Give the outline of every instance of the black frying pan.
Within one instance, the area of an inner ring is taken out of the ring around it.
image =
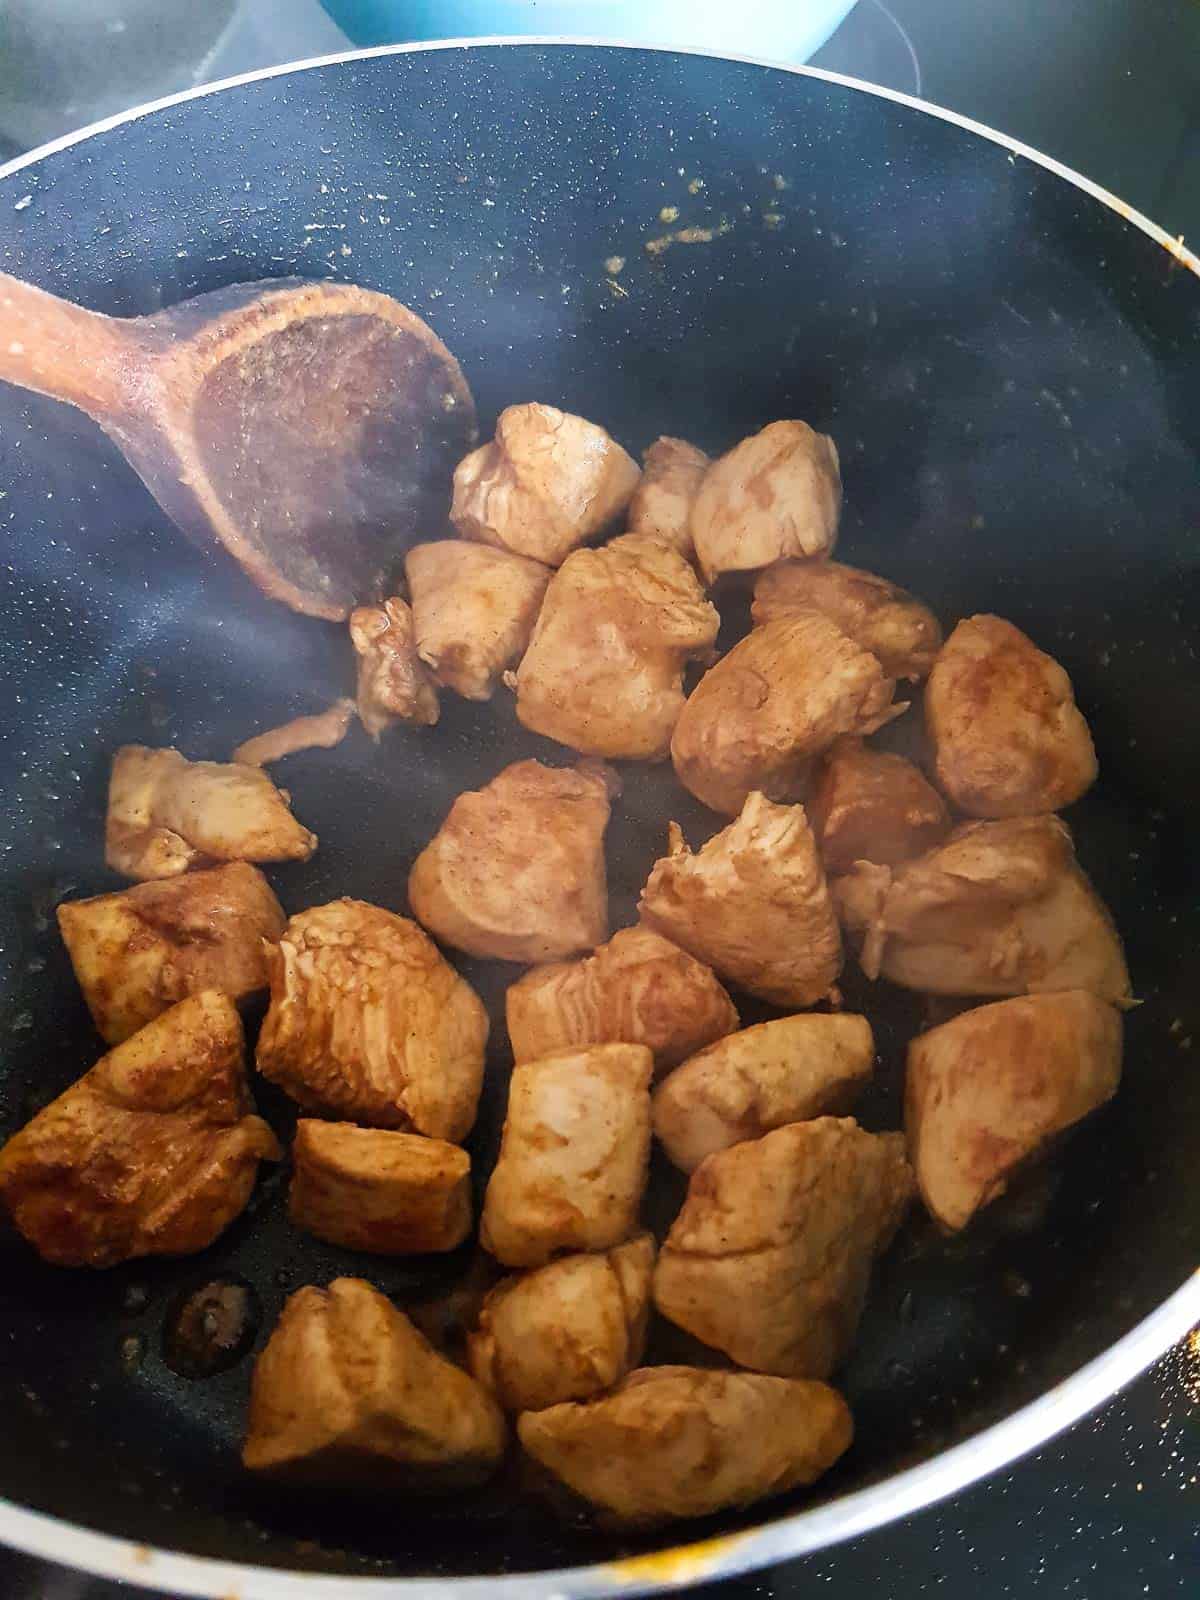
[[[621,49],[518,45],[391,52],[253,80],[165,106],[10,170],[0,180],[0,267],[113,313],[140,313],[225,283],[277,275],[339,275],[399,296],[433,324],[464,363],[486,426],[505,402],[544,398],[597,419],[633,450],[670,431],[717,451],[776,416],[802,416],[838,439],[848,493],[841,552],[926,596],[948,621],[979,608],[1002,611],[1066,664],[1096,735],[1103,778],[1072,816],[1082,857],[1123,928],[1142,1008],[1129,1017],[1125,1083],[1117,1102],[1076,1136],[1037,1190],[950,1246],[916,1219],[882,1269],[844,1386],[858,1418],[858,1443],[818,1492],[681,1530],[686,1539],[752,1530],[688,1560],[611,1565],[664,1544],[665,1535],[617,1542],[528,1498],[518,1469],[478,1498],[365,1512],[330,1499],[301,1506],[246,1482],[236,1459],[251,1360],[205,1380],[180,1376],[163,1357],[178,1297],[212,1278],[248,1280],[261,1303],[259,1346],[292,1288],[355,1271],[444,1327],[470,1252],[431,1267],[350,1257],[290,1230],[282,1211],[283,1174],[266,1178],[250,1210],[204,1257],[98,1273],[53,1271],[11,1238],[0,1243],[0,1538],[97,1571],[201,1595],[312,1596],[316,1580],[291,1573],[510,1577],[511,1595],[596,1592],[737,1569],[843,1537],[950,1490],[1036,1443],[1129,1377],[1200,1315],[1195,1174],[1200,1152],[1197,854],[1190,814],[1200,780],[1199,282],[1182,252],[1026,155],[918,108],[832,81],[730,61]],[[343,632],[290,614],[180,540],[103,436],[48,400],[0,389],[3,789],[0,813],[0,1133],[6,1134],[73,1080],[100,1052],[52,922],[58,899],[117,886],[100,862],[104,782],[112,747],[136,739],[223,759],[247,733],[323,704],[351,683]],[[508,704],[478,708],[447,696],[439,728],[292,758],[284,779],[323,843],[312,863],[272,873],[288,910],[348,892],[403,910],[407,868],[455,795],[522,755],[563,756],[516,726]],[[615,925],[626,919],[672,814],[697,842],[715,826],[661,769],[631,768],[609,839]],[[847,976],[847,999],[875,1020],[883,1061],[864,1120],[897,1126],[903,1045],[922,1022],[920,1002]],[[473,1152],[486,1173],[504,1109],[507,1057],[499,1024]],[[664,205],[715,237],[648,255]],[[508,970],[462,961],[499,1018]],[[657,1169],[650,1209],[667,1222],[680,1191]],[[292,1111],[262,1082],[259,1105],[286,1136]],[[660,1329],[651,1359],[680,1350]]]

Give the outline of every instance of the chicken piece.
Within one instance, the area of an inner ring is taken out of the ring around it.
[[[393,1493],[468,1487],[486,1479],[500,1463],[506,1447],[506,1425],[497,1404],[473,1378],[439,1355],[410,1320],[373,1286],[358,1278],[337,1278],[325,1289],[307,1286],[291,1295],[254,1369],[243,1463],[248,1469],[303,1484]]]
[[[915,1190],[903,1134],[868,1134],[852,1119],[824,1118],[782,1126],[757,1141],[739,1143],[707,1157],[692,1175],[686,1200],[660,1252],[654,1283],[654,1304],[664,1316],[741,1365],[778,1376],[824,1378],[845,1359],[857,1331],[875,1257],[888,1248]]]
[[[390,1256],[451,1251],[467,1239],[472,1219],[469,1155],[455,1144],[396,1131],[360,1128],[351,1124],[299,1119],[292,1149],[293,1176],[289,1194],[289,1216],[294,1224],[321,1239],[345,1248]]]
[[[461,535],[557,567],[576,548],[604,530],[626,508],[642,474],[633,459],[598,425],[548,405],[532,403],[509,406],[499,416],[493,441],[468,454],[455,469],[450,519]]]
[[[0,1148],[0,1199],[20,1232],[46,1261],[61,1266],[109,1267],[141,1256],[190,1254],[203,1250],[241,1213],[251,1196],[260,1159],[279,1160],[282,1152],[269,1126],[254,1113],[245,1078],[242,1025],[232,1000],[212,990],[182,1000],[100,1059],[95,1066]]]
[[[613,758],[658,760],[669,754],[672,732],[684,706],[683,671],[688,660],[709,655],[721,623],[688,562],[661,539],[627,534],[599,549],[580,551],[569,557],[551,582],[528,649],[515,676],[517,717],[527,728],[584,753]]]
[[[707,1156],[788,1124],[847,1111],[870,1078],[874,1062],[874,1039],[868,1019],[854,1014],[809,1014],[775,1019],[727,1036],[694,1056],[662,1082],[652,1098],[653,1128],[674,1165],[689,1173]]]
[[[1083,988],[1120,1007],[1132,1004],[1130,982],[1118,934],[1109,913],[1076,863],[1069,828],[1054,816],[963,824],[926,855],[892,869],[861,862],[832,885],[836,905],[846,927],[863,938],[860,960],[867,977],[882,976],[906,988],[941,995],[1009,995]]]
[[[117,1044],[189,995],[214,988],[237,1000],[268,986],[266,947],[278,939],[285,925],[285,915],[263,874],[247,863],[237,862],[166,881],[142,883],[121,891],[59,904],[57,915],[60,931],[98,1032],[108,1044]]]
[[[263,862],[309,859],[317,847],[317,836],[301,826],[289,809],[289,797],[262,771],[237,762],[189,761],[176,750],[130,745],[117,750],[111,771],[106,828],[106,862],[113,870],[139,880],[170,878],[198,865],[237,860]]]
[[[509,766],[481,790],[465,792],[456,799],[444,823],[411,868],[408,890],[412,914],[441,941],[475,955],[516,962],[546,961],[575,954],[604,940],[608,931],[607,886],[603,844],[615,777],[596,763],[559,770],[529,759]]]
[[[757,570],[788,557],[821,557],[833,550],[842,501],[838,453],[832,438],[815,432],[802,421],[786,420],[773,423],[745,439],[710,467],[693,500],[690,527],[702,572],[709,583],[724,572]]]
[[[488,546],[454,539],[416,545],[407,552],[405,567],[412,605],[417,653],[439,683],[471,701],[490,700],[501,673],[519,660],[528,644],[552,570],[541,563]]]
[[[350,638],[358,658],[357,681],[357,709],[362,726],[376,743],[386,728],[397,720],[417,726],[435,726],[441,713],[432,676],[419,658],[413,613],[404,600],[393,596],[379,605],[357,607],[349,616]]]
[[[859,738],[840,739],[830,750],[818,772],[807,810],[828,874],[847,872],[858,859],[894,866],[933,847],[949,832],[950,819],[944,802],[915,765],[901,756],[867,748]]]
[[[644,467],[642,477],[630,503],[627,520],[627,532],[654,536],[667,541],[682,557],[694,559],[695,550],[690,528],[691,509],[700,485],[711,463],[705,453],[684,440],[664,436],[656,440],[643,455]]]
[[[233,761],[243,764],[260,767],[308,749],[336,747],[345,737],[357,713],[355,700],[340,697],[322,712],[297,717],[282,725],[254,736],[240,744],[233,752]]]
[[[933,746],[937,779],[953,803],[971,816],[993,818],[1033,815],[1062,809],[1080,798],[1093,784],[1099,770],[1088,725],[1076,706],[1069,676],[1053,658],[1041,652],[1023,632],[998,616],[980,615],[959,622],[937,658],[925,692],[926,721]]]
[[[920,1194],[932,1216],[947,1230],[963,1229],[977,1211],[1003,1193],[1014,1171],[1035,1159],[1052,1140],[1114,1096],[1121,1073],[1122,1027],[1118,1012],[1084,990],[1011,998],[968,1011],[910,1042],[906,1088],[906,1128]]]
[[[290,918],[277,945],[268,949],[270,1004],[257,1045],[257,1068],[307,1111],[379,1127],[396,1128],[454,1142],[462,1140],[473,1126],[481,1084],[489,1020],[479,999],[414,922],[359,900],[340,899]]]
[[[651,1524],[674,1518],[703,1516],[813,1483],[847,1450],[854,1434],[850,1411],[840,1396],[823,1383],[787,1380],[739,1372],[664,1366],[634,1370],[612,1393],[585,1404],[567,1403],[519,1417],[518,1435],[525,1451],[609,1517],[625,1524]]]
[[[785,1007],[811,1006],[829,994],[842,968],[842,947],[839,927],[815,843],[802,806],[776,806],[757,793],[751,793],[737,818],[693,855],[676,823],[670,825],[668,855],[654,864],[637,908],[646,924],[713,968],[721,977],[760,998]]]
[[[676,723],[670,747],[675,770],[683,786],[714,811],[736,816],[750,790],[758,789],[775,801],[793,798],[802,793],[811,762],[842,735],[872,733],[908,708],[892,704],[895,681],[885,676],[877,660],[824,617],[810,613],[756,627],[708,671],[692,693]]]
[[[655,1250],[653,1236],[643,1233],[604,1254],[572,1254],[533,1271],[503,1280],[484,1300],[477,1329],[467,1340],[470,1370],[508,1411],[536,1411],[565,1401],[589,1399],[611,1387],[640,1362],[645,1337]]]
[[[613,1042],[559,1053],[514,1067],[499,1157],[488,1184],[480,1226],[480,1243],[503,1264],[518,1267],[542,1266],[558,1253],[575,1250],[605,1250],[626,1240],[635,1231],[649,1161],[651,1052],[644,1046]]]
[[[942,645],[942,630],[932,611],[908,592],[872,572],[833,562],[784,561],[765,569],[756,580],[752,616],[755,626],[813,611],[823,614],[862,648],[872,652],[888,677],[916,681],[927,676]]]

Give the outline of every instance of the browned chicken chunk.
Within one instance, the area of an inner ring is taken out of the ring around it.
[[[901,756],[867,748],[859,738],[840,739],[829,751],[818,772],[807,808],[827,874],[845,873],[858,859],[894,866],[933,847],[950,831],[950,817],[940,796],[915,765]]]
[[[432,726],[438,722],[440,711],[433,678],[418,656],[413,613],[405,601],[395,596],[378,605],[357,607],[349,617],[350,638],[358,658],[357,683],[357,704],[360,721],[369,735],[378,742],[382,732],[396,720],[419,726]]]
[[[260,767],[285,758],[289,755],[315,748],[334,748],[344,739],[357,713],[355,700],[340,697],[322,712],[296,717],[286,723],[253,736],[239,745],[233,752],[233,761],[243,764]]]
[[[656,440],[643,455],[644,467],[642,477],[630,503],[627,520],[627,532],[650,535],[665,540],[682,556],[691,561],[695,553],[690,527],[691,510],[701,482],[711,463],[705,453],[684,440],[664,436]]]
[[[1088,724],[1076,706],[1070,680],[1064,669],[1012,624],[996,616],[979,615],[960,622],[944,646],[931,673],[925,696],[926,721],[934,748],[937,779],[955,805],[972,816],[997,818],[1031,815],[1058,810],[1076,801],[1094,783],[1098,768]]]
[[[916,681],[927,676],[942,644],[942,630],[930,609],[912,595],[876,574],[832,561],[785,561],[767,568],[756,581],[752,615],[755,625],[788,618],[805,611],[820,612],[858,644],[876,657],[887,677]]]
[[[380,1127],[397,1128],[455,1142],[465,1137],[473,1125],[481,1086],[488,1021],[482,1002],[414,922],[364,902],[344,898],[293,916],[268,956],[271,1000],[257,1046],[257,1068],[306,1110]]]
[[[470,1158],[462,1148],[444,1141],[391,1130],[361,1128],[351,1124],[299,1119],[292,1149],[293,1176],[289,1194],[289,1216],[295,1225],[320,1238],[345,1248],[390,1255],[452,1251],[466,1239],[471,1226]]]
[[[109,1267],[140,1256],[192,1254],[204,1249],[244,1210],[253,1188],[260,1159],[277,1160],[283,1154],[269,1126],[254,1113],[245,1078],[241,1021],[230,998],[210,990],[185,999],[108,1053],[85,1075],[36,1116],[0,1150],[0,1199],[20,1231],[46,1260],[60,1266]]]
[[[786,1125],[756,1141],[740,1143],[707,1157],[692,1175],[687,1198],[660,1252],[654,1287],[655,1305],[664,1316],[743,1366],[785,1377],[825,1377],[845,1359],[857,1330],[875,1257],[889,1245],[913,1195],[913,1180],[901,1134],[869,1135],[851,1119],[824,1118]]]
[[[608,933],[607,887],[603,844],[614,777],[598,764],[585,763],[576,768],[550,768],[530,759],[507,767],[483,789],[460,794],[435,837],[414,862],[407,889],[413,913],[439,940],[475,955],[517,962],[538,962],[574,955],[601,942]]]
[[[1002,1194],[1015,1171],[1035,1158],[1048,1143],[1112,1097],[1119,1084],[1122,1049],[1122,1023],[1116,1010],[1087,992],[1078,990],[1013,998],[971,1010],[913,1040],[909,1047],[906,1092],[906,1122],[911,1155],[921,1196],[933,1217],[947,1230],[962,1229],[978,1210]]]

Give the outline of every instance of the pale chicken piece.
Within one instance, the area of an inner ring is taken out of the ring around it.
[[[835,542],[842,499],[838,452],[833,440],[795,419],[774,422],[741,442],[709,468],[693,501],[690,523],[696,554],[707,582],[726,572],[757,570],[789,557],[810,558],[828,555]]]
[[[858,859],[895,866],[937,845],[950,829],[950,818],[943,800],[915,765],[901,756],[867,748],[859,738],[840,739],[829,751],[818,772],[808,803],[808,814],[820,848],[826,872],[832,875],[848,871]]]
[[[1122,1049],[1122,1019],[1112,1007],[1083,990],[1008,999],[971,1010],[913,1040],[909,1045],[906,1090],[906,1124],[911,1156],[922,1198],[933,1217],[948,1231],[964,1228],[976,1212],[1004,1192],[1013,1173],[1035,1159],[1052,1140],[1113,1097],[1119,1085]]]
[[[411,599],[417,653],[439,683],[471,701],[490,700],[500,675],[522,657],[532,633],[552,569],[538,562],[481,544],[451,539],[413,546],[405,557],[405,570]]]
[[[349,633],[358,659],[357,678],[357,711],[364,729],[377,743],[383,731],[397,720],[417,726],[435,726],[441,713],[433,677],[418,656],[413,612],[404,600],[394,596],[377,605],[357,607],[349,616]]]
[[[998,996],[1082,988],[1119,1007],[1132,1004],[1130,981],[1119,936],[1107,909],[1076,862],[1069,829],[1054,816],[961,824],[933,851],[893,869],[861,862],[833,883],[834,898],[845,927],[862,938],[860,962],[867,977],[884,977],[907,988],[932,994]]]
[[[1099,770],[1088,724],[1076,706],[1070,679],[1062,667],[1012,624],[996,616],[980,615],[959,622],[937,658],[925,692],[925,718],[934,750],[936,778],[954,804],[972,816],[994,818],[1032,815],[1061,809],[1079,799],[1093,784]]]
[[[615,1043],[562,1052],[514,1067],[499,1157],[487,1187],[480,1228],[480,1243],[503,1264],[518,1267],[542,1266],[558,1253],[579,1250],[605,1250],[626,1240],[636,1229],[649,1160],[651,1052],[644,1046]]]
[[[927,676],[942,645],[942,628],[930,609],[905,590],[874,573],[832,561],[783,561],[766,569],[756,580],[752,616],[755,626],[809,611],[823,614],[856,642],[876,656],[887,676],[915,681]]]
[[[276,786],[265,772],[237,762],[190,761],[174,749],[127,745],[116,751],[111,772],[106,828],[106,862],[113,870],[142,881],[176,876],[192,867],[222,861],[270,862],[308,859],[316,849],[318,838],[292,816],[287,794]]]
[[[249,863],[237,862],[159,882],[144,882],[122,891],[61,903],[56,911],[60,931],[98,1032],[109,1044],[117,1044],[189,995],[214,988],[237,1000],[268,986],[266,949],[282,934],[286,918],[265,877]]]
[[[101,1058],[96,1065],[0,1148],[0,1200],[20,1232],[48,1262],[61,1266],[109,1267],[142,1256],[191,1254],[204,1249],[241,1213],[250,1198],[260,1160],[278,1160],[283,1152],[269,1126],[255,1114],[246,1084],[242,1024],[229,997],[211,990],[185,999]]]
[[[670,747],[675,770],[683,786],[714,811],[736,816],[750,790],[758,789],[775,801],[796,798],[803,790],[812,761],[842,736],[874,732],[907,708],[893,703],[895,680],[885,676],[877,659],[819,613],[807,613],[754,628],[707,672],[688,699],[676,724]]]
[[[568,558],[550,583],[531,641],[515,677],[517,716],[526,728],[587,754],[614,758],[658,760],[669,754],[672,733],[684,707],[683,672],[689,660],[709,656],[721,623],[688,562],[661,539],[629,533],[596,550],[580,550]]]
[[[872,1075],[875,1051],[871,1026],[865,1017],[848,1013],[826,1014],[808,1013],[767,1021],[722,1039],[685,1062],[660,1085],[652,1099],[653,1129],[674,1165],[689,1173],[708,1155],[791,1123],[847,1112]]]
[[[654,1283],[654,1304],[664,1316],[741,1365],[783,1377],[827,1377],[847,1356],[860,1320],[875,1258],[889,1246],[915,1190],[903,1134],[867,1134],[853,1119],[824,1118],[785,1125],[756,1141],[739,1143],[707,1157],[692,1175],[686,1200],[660,1252]]]
[[[690,527],[691,510],[700,485],[711,463],[705,452],[683,440],[663,435],[644,452],[642,477],[630,503],[627,520],[627,532],[650,535],[665,540],[681,555],[690,560],[694,558],[695,550]]]
[[[609,933],[604,841],[615,777],[597,762],[560,770],[529,759],[509,766],[481,790],[460,794],[436,835],[416,859],[410,874],[407,893],[414,916],[441,941],[475,955],[516,962],[540,962],[572,955],[601,943]]]
[[[484,1300],[477,1328],[468,1338],[469,1368],[507,1411],[535,1411],[567,1401],[588,1399],[612,1387],[640,1362],[645,1338],[655,1251],[653,1237],[645,1232],[607,1252],[571,1254],[536,1270],[505,1279]]]
[[[758,792],[748,795],[739,817],[693,854],[676,823],[669,825],[669,854],[654,865],[638,903],[643,922],[713,968],[719,976],[758,997],[784,1007],[811,1006],[829,994],[843,966],[840,930],[814,839],[802,806],[774,805]]]
[[[303,1119],[298,1120],[292,1151],[293,1174],[289,1195],[289,1215],[293,1224],[330,1243],[350,1249],[392,1256],[452,1251],[466,1239],[471,1227],[470,1157],[459,1146],[437,1139],[390,1130]]]
[[[326,1288],[304,1287],[291,1296],[254,1368],[243,1462],[247,1469],[301,1484],[392,1493],[469,1487],[488,1478],[503,1458],[508,1435],[502,1413],[480,1384],[437,1352],[410,1320],[369,1283],[356,1278],[337,1278]]]
[[[737,1028],[739,1017],[729,996],[710,968],[650,929],[640,926],[623,929],[584,960],[535,968],[507,990],[506,1003],[508,1031],[515,1061],[522,1062],[575,1046],[609,1042],[643,1043],[653,1051],[656,1072],[666,1071],[705,1046]]]
[[[533,403],[509,406],[499,415],[494,440],[467,455],[455,470],[450,518],[461,535],[558,567],[573,550],[601,532],[625,510],[641,476],[638,465],[602,427],[549,405]]]
[[[848,1449],[854,1435],[851,1414],[840,1394],[822,1383],[675,1365],[636,1369],[610,1394],[583,1404],[567,1403],[519,1417],[518,1434],[524,1450],[609,1518],[627,1524],[652,1524],[671,1519],[703,1516],[815,1482]]]
[[[233,751],[233,760],[243,764],[261,767],[296,753],[315,748],[334,748],[344,739],[357,713],[355,700],[340,697],[322,712],[295,718],[284,724],[256,735],[243,742]]]
[[[277,944],[268,949],[270,1003],[257,1045],[257,1068],[306,1110],[367,1125],[414,1132],[453,1142],[461,1141],[473,1126],[481,1087],[488,1023],[486,1011],[472,989],[447,962],[415,922],[360,900],[341,899],[291,917]]]

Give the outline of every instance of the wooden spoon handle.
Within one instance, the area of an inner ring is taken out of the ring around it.
[[[72,304],[13,277],[0,273],[0,379],[67,401],[99,420],[128,409],[128,381],[131,367],[143,353],[134,325]]]

